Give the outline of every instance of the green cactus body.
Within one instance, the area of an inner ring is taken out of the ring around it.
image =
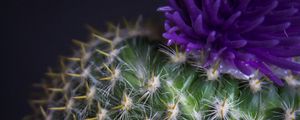
[[[147,29],[136,26],[126,29],[118,29],[101,36],[95,33],[92,34],[92,41],[88,43],[74,42],[80,47],[74,57],[68,58],[63,58],[61,72],[57,73],[51,71],[47,74],[51,79],[46,81],[41,85],[45,92],[38,99],[31,102],[34,108],[36,114],[28,118],[36,119],[59,120],[108,120],[112,119],[131,120],[177,120],[243,120],[294,120],[299,119],[299,113],[300,101],[299,90],[296,86],[286,85],[283,87],[278,87],[274,85],[266,78],[258,80],[254,77],[247,80],[238,79],[226,74],[219,74],[218,69],[218,65],[210,69],[202,69],[196,66],[194,61],[190,61],[187,53],[182,52],[175,46],[171,47],[167,47],[160,44],[160,39],[153,38]],[[289,80],[293,80],[294,76],[290,76]]]

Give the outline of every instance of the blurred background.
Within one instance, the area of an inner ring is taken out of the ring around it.
[[[1,30],[1,36],[0,40],[1,52],[1,67],[1,78],[0,76],[1,92],[0,97],[1,101],[0,112],[1,113],[0,120],[20,120],[24,115],[29,114],[31,110],[28,104],[29,97],[32,90],[32,84],[41,81],[48,67],[58,67],[59,63],[58,62],[59,55],[70,55],[72,52],[72,39],[87,40],[89,35],[86,26],[87,24],[102,31],[106,31],[106,23],[110,21],[117,23],[121,23],[124,18],[135,20],[139,15],[143,15],[145,19],[158,19],[162,15],[156,11],[157,7],[164,4],[165,0],[8,0],[0,2]]]

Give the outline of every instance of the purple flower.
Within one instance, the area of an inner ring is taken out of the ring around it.
[[[166,19],[164,24],[166,32],[162,36],[168,40],[168,45],[175,44],[179,45],[188,52],[190,51],[194,54],[205,54],[205,60],[203,63],[203,67],[210,67],[220,62],[224,65],[237,70],[244,74],[249,76],[257,70],[261,73],[269,78],[278,85],[283,85],[283,81],[279,78],[277,69],[288,70],[295,72],[300,72],[300,64],[295,61],[294,58],[300,56],[300,0],[168,0],[169,4],[168,6],[160,7],[158,11],[164,12]]]

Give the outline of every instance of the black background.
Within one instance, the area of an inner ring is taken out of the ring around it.
[[[165,0],[6,0],[10,2],[1,2],[1,27],[1,37],[0,41],[1,49],[1,75],[0,79],[1,89],[0,99],[1,99],[0,113],[2,114],[0,117],[1,120],[19,120],[26,114],[30,113],[31,109],[28,105],[29,93],[32,92],[32,83],[40,81],[49,66],[53,67],[58,66],[58,55],[66,55],[71,53],[71,40],[74,39],[86,40],[89,35],[85,25],[88,24],[100,30],[105,30],[105,22],[112,21],[116,23],[121,22],[123,17],[133,20],[142,14],[145,18],[158,18],[162,15],[156,11],[157,7],[163,4]]]

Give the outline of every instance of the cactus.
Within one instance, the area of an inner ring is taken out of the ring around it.
[[[167,31],[163,36],[173,43],[164,46],[164,40],[152,29],[140,24],[140,20],[134,24],[128,24],[124,29],[117,26],[113,26],[111,31],[102,34],[92,29],[90,42],[86,43],[74,40],[74,42],[78,47],[74,55],[70,57],[62,57],[60,62],[61,66],[59,71],[50,70],[47,74],[47,79],[40,84],[36,84],[40,91],[30,102],[35,113],[25,118],[26,119],[71,120],[140,120],[144,119],[149,120],[262,120],[300,120],[300,76],[294,70],[284,69],[285,74],[273,76],[273,73],[279,73],[284,70],[273,67],[271,73],[263,67],[265,64],[252,71],[250,75],[244,75],[242,70],[233,67],[224,72],[222,60],[229,58],[225,57],[214,61],[207,66],[203,65],[207,56],[200,54],[214,54],[207,51],[196,53],[197,49],[187,50],[182,48],[193,48],[190,43],[184,44],[180,43],[179,35],[170,39],[167,34],[173,34],[170,26],[166,26]],[[173,10],[180,10],[169,7],[163,7],[158,10],[168,13]],[[255,61],[265,63],[266,61],[255,59]],[[172,31],[176,34],[182,31]],[[294,62],[300,59],[295,57]],[[189,43],[191,39],[185,38]],[[215,49],[212,45],[210,49]],[[239,77],[242,75],[248,77]],[[202,46],[198,44],[195,46]]]
[[[153,37],[147,28],[137,27],[133,29],[128,28],[124,29],[117,28],[114,33],[112,32],[102,35],[93,32],[91,42],[87,43],[76,41],[74,42],[80,47],[76,54],[72,57],[66,57],[62,58],[60,74],[50,70],[47,74],[51,79],[45,81],[40,86],[46,91],[39,98],[39,100],[33,100],[32,104],[36,110],[34,115],[27,118],[55,120],[57,119],[74,120],[85,120],[134,119],[164,119],[177,120],[185,119],[198,120],[233,119],[250,120],[277,119],[294,120],[299,119],[300,96],[298,86],[293,83],[298,82],[292,74],[285,79],[290,83],[280,87],[273,84],[268,78],[255,76],[245,80],[238,79],[229,74],[224,74],[219,72],[218,67],[213,67],[209,69],[199,67],[193,61],[188,59],[190,54],[179,49],[176,45],[168,47],[163,45],[160,39]]]

